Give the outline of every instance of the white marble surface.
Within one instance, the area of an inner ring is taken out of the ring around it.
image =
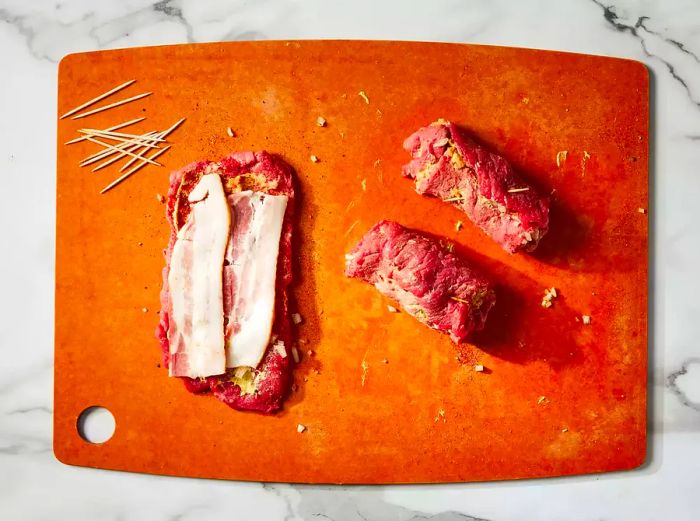
[[[696,0],[653,1],[585,0],[510,2],[505,0],[449,1],[236,1],[192,0],[172,1],[0,0],[0,222],[3,228],[0,261],[0,520],[221,520],[225,519],[440,520],[694,520],[700,518],[700,327],[700,276],[700,234],[693,211],[700,200],[700,3]],[[56,75],[58,59],[69,52],[143,45],[245,39],[333,38],[455,41],[543,48],[628,57],[645,62],[654,73],[652,174],[656,177],[650,216],[653,223],[653,348],[651,378],[653,405],[650,463],[639,471],[609,475],[486,484],[395,487],[323,487],[249,484],[158,477],[75,468],[57,463],[51,452]]]

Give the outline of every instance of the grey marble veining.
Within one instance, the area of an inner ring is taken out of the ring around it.
[[[700,397],[699,298],[700,230],[692,213],[700,197],[700,5],[696,0],[652,1],[567,0],[559,2],[494,0],[414,2],[363,0],[351,2],[301,1],[130,0],[117,2],[0,0],[0,115],[0,218],[4,240],[0,250],[0,272],[3,276],[0,313],[0,520],[156,520],[259,519],[500,521],[513,520],[694,520],[700,516]],[[652,405],[651,462],[639,471],[608,475],[485,484],[384,487],[320,487],[191,480],[63,467],[52,456],[53,245],[55,169],[56,64],[64,54],[96,49],[204,41],[330,37],[451,41],[532,47],[628,57],[647,63],[652,75],[652,274],[652,350],[650,374]]]

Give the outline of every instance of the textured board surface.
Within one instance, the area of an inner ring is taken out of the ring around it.
[[[382,42],[318,42],[233,43],[144,48],[70,55],[61,62],[59,73],[59,114],[129,78],[139,80],[128,92],[154,91],[149,98],[81,120],[60,120],[58,133],[54,451],[59,460],[69,464],[161,474],[267,481],[366,483],[468,481],[550,476],[629,469],[644,463],[646,447],[647,257],[648,199],[648,73],[640,62],[552,52],[465,45]],[[158,344],[153,335],[168,227],[156,193],[166,193],[169,172],[197,159],[217,159],[232,151],[250,149],[277,152],[297,170],[300,195],[296,236],[296,306],[304,320],[298,329],[303,357],[294,374],[297,387],[278,416],[264,416],[231,410],[213,398],[193,396],[161,366]],[[344,255],[370,226],[383,217],[450,239],[457,250],[497,282],[498,301],[485,330],[461,347],[402,313],[388,313],[387,301],[368,285],[343,277]],[[508,255],[451,206],[414,194],[412,182],[400,176],[400,166],[410,158],[400,145],[411,132],[439,117],[451,119],[510,160],[526,179],[552,197],[551,229],[535,254]],[[87,143],[63,146],[83,126],[102,128],[143,115],[140,131],[165,128],[182,116],[188,119],[172,136],[173,148],[161,158],[166,168],[149,166],[105,196],[98,192],[117,175],[111,168],[93,174],[76,163],[95,149]],[[100,446],[84,442],[76,430],[77,415],[93,404],[109,408],[117,419],[114,437]],[[560,295],[551,309],[540,307],[544,289],[555,285]],[[593,317],[588,327],[575,320],[583,314]],[[476,362],[488,368],[483,374],[472,370]],[[315,125],[319,115],[329,122],[325,128]],[[557,167],[556,155],[567,151]]]

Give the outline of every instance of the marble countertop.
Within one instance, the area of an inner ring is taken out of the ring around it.
[[[0,520],[195,520],[247,519],[416,520],[675,520],[695,520],[700,514],[700,351],[697,344],[700,283],[696,270],[700,262],[700,236],[688,214],[700,198],[700,6],[697,0],[652,1],[600,0],[531,1],[483,0],[329,2],[325,0],[299,1],[130,0],[117,2],[0,0],[0,99],[2,119],[0,126],[0,222],[3,226],[0,268],[3,278],[0,307]],[[652,72],[651,205],[652,283],[650,391],[652,395],[649,463],[639,470],[613,474],[516,482],[420,486],[340,487],[269,485],[160,477],[68,467],[56,461],[52,453],[53,270],[55,197],[55,127],[57,62],[67,53],[109,48],[205,41],[300,38],[398,39],[464,42],[551,49],[625,57],[645,62]]]

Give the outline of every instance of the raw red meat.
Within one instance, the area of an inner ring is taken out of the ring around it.
[[[439,242],[391,221],[381,221],[369,230],[347,257],[345,274],[350,277],[356,277],[372,284],[383,294],[398,301],[404,310],[428,326],[449,334],[454,342],[461,342],[472,332],[483,328],[489,311],[495,302],[495,293],[488,281],[467,265],[465,261],[444,247]]]
[[[161,292],[161,303],[160,322],[156,330],[156,336],[160,342],[165,367],[169,365],[168,318],[169,301],[168,275],[171,253],[179,229],[186,221],[190,211],[189,194],[204,173],[218,173],[221,177],[225,192],[229,194],[244,190],[260,191],[276,195],[286,195],[288,199],[281,236],[277,268],[275,316],[270,344],[261,362],[255,371],[235,375],[233,369],[229,369],[226,374],[200,379],[182,378],[188,390],[196,394],[211,393],[232,408],[269,413],[279,410],[290,389],[292,365],[292,333],[289,314],[288,289],[292,279],[292,223],[294,207],[293,169],[279,157],[263,151],[235,153],[217,162],[203,161],[194,163],[172,174],[167,201],[167,218],[171,226],[171,233],[169,245],[165,252],[166,265],[163,271],[163,288]],[[225,289],[223,299],[230,301],[230,297]],[[226,287],[227,273],[224,268],[224,288]]]
[[[549,219],[549,200],[541,196],[515,173],[507,160],[476,143],[454,124],[440,120],[420,129],[406,139],[403,146],[413,157],[412,161],[403,167],[403,175],[415,179],[417,193],[437,197],[456,206],[467,214],[469,218],[507,251],[513,253],[520,250],[533,251],[548,229]]]

